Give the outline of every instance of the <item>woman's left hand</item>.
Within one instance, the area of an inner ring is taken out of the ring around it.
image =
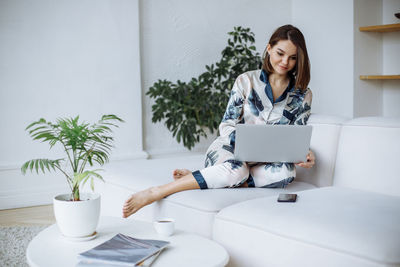
[[[307,155],[307,161],[305,162],[301,162],[294,164],[297,166],[299,166],[305,168],[312,168],[314,166],[315,162],[315,156],[314,154],[310,149],[309,152]]]

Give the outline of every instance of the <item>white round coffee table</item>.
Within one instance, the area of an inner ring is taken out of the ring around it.
[[[40,232],[29,244],[26,252],[28,264],[32,267],[74,267],[78,262],[77,255],[94,247],[110,239],[115,235],[120,233],[137,238],[148,239],[156,239],[170,241],[169,246],[161,252],[157,259],[153,262],[152,267],[179,266],[197,266],[202,267],[211,266],[215,267],[220,266],[224,266],[229,262],[229,257],[225,249],[220,245],[213,241],[197,235],[176,231],[171,237],[161,237],[155,231],[151,223],[114,217],[101,217],[97,230],[98,234],[95,239],[81,242],[71,241],[61,235],[56,224],[49,227]]]

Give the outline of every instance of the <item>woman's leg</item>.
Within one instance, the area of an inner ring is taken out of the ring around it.
[[[227,160],[223,163],[208,167],[199,171],[191,172],[180,178],[177,178],[172,182],[160,186],[152,187],[134,194],[126,201],[123,207],[123,216],[125,219],[143,207],[170,195],[181,191],[195,189],[219,188],[240,186],[247,178],[249,173],[246,163],[233,160]]]
[[[247,163],[239,161],[232,159],[228,159],[221,163],[203,169],[198,171],[192,172],[195,178],[202,189],[216,188],[239,187],[248,179],[249,175],[249,169]]]
[[[230,159],[225,159],[229,156],[233,157],[233,155],[225,154],[221,153],[223,156],[219,157],[219,161],[213,162],[217,165],[207,167],[199,171],[191,172],[185,169],[177,170],[173,172],[174,181],[170,183],[159,186],[149,188],[134,194],[126,201],[123,207],[123,216],[124,218],[128,217],[143,207],[170,195],[181,191],[195,189],[219,188],[240,186],[248,177],[249,171],[246,163]]]
[[[199,171],[192,172],[186,169],[177,169],[173,171],[174,182],[150,188],[134,194],[126,201],[123,207],[123,216],[124,218],[128,217],[143,207],[172,194],[185,190],[198,189],[232,187],[240,186],[248,177],[249,171],[247,163],[234,160],[233,149],[229,146],[222,143],[218,140],[215,140],[206,153],[205,168]]]
[[[234,156],[234,134],[230,140],[223,140],[223,138],[218,138],[211,144],[206,153],[205,160],[205,168],[201,170],[192,173],[202,189],[214,188],[238,187],[243,185],[249,176],[249,168],[247,163],[236,160]]]
[[[295,167],[293,163],[281,163],[278,162],[274,163],[269,163],[261,164],[254,166],[250,168],[250,173],[253,179],[255,187],[278,188],[283,188],[293,181],[296,175],[296,171]]]
[[[198,182],[196,180],[191,173],[190,173],[178,179],[177,179],[172,182],[160,186],[152,187],[134,194],[126,201],[123,207],[123,217],[126,218],[136,212],[143,207],[161,199],[174,193],[186,190],[196,189],[200,189]]]

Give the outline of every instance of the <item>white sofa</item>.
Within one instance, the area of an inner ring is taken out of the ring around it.
[[[130,218],[151,221],[160,217],[172,217],[176,219],[177,227],[185,231],[196,233],[213,239],[224,246],[230,255],[229,266],[400,266],[400,176],[397,165],[400,158],[400,119],[394,119],[373,117],[348,120],[340,117],[312,115],[308,123],[313,126],[311,146],[316,155],[316,166],[310,170],[298,168],[296,180],[285,189],[249,188],[194,190],[177,193],[144,208]],[[129,195],[142,189],[171,181],[173,168],[201,169],[203,164],[203,155],[191,155],[183,157],[172,157],[160,159],[113,162],[107,166],[106,183],[100,186],[102,195],[102,215],[121,216],[122,204]],[[276,198],[277,194],[283,191],[297,192],[298,198],[297,203],[277,203]]]

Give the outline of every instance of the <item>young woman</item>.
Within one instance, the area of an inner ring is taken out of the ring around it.
[[[291,25],[284,25],[276,30],[271,37],[264,53],[262,70],[250,71],[242,74],[237,78],[233,87],[226,111],[219,127],[219,136],[210,146],[206,154],[205,168],[194,172],[184,169],[173,170],[174,181],[163,185],[150,188],[132,195],[125,203],[123,207],[123,217],[128,217],[143,207],[174,193],[186,190],[195,189],[234,187],[252,187],[283,188],[294,180],[296,172],[295,165],[306,168],[311,168],[315,162],[315,157],[311,149],[307,156],[307,162],[295,163],[268,163],[246,162],[239,161],[234,159],[235,137],[235,126],[240,123],[257,124],[306,124],[310,115],[312,96],[311,90],[307,88],[310,78],[310,65],[304,37],[300,30]]]

